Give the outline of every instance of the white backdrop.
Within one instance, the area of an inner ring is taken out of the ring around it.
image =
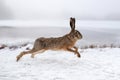
[[[120,0],[1,0],[0,3],[0,12],[3,12],[2,14],[0,13],[0,15],[4,15],[4,13],[8,14],[12,14],[7,16],[2,17],[2,19],[6,19],[9,18],[26,20],[47,19],[67,19],[71,16],[73,16],[77,18],[77,19],[86,20],[86,19],[89,20],[120,20]],[[3,11],[3,9],[6,9],[6,11]],[[1,16],[0,17],[1,20]],[[13,17],[10,17],[11,16]]]

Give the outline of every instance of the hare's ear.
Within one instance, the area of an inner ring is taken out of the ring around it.
[[[70,26],[72,31],[75,30],[75,18],[72,18],[71,16],[70,21]]]

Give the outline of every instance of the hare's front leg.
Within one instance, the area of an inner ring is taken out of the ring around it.
[[[78,53],[78,49],[75,45],[73,48],[74,48],[78,57],[81,57],[79,51]]]
[[[78,57],[82,57],[81,56],[78,51],[78,48],[76,47],[72,47],[76,50],[70,49],[72,48],[67,48],[67,51],[74,52],[76,54],[77,54]]]
[[[78,52],[78,48],[76,46],[72,47]]]

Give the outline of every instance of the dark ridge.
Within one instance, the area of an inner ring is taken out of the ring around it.
[[[15,27],[9,26],[0,26],[0,28],[13,28]]]

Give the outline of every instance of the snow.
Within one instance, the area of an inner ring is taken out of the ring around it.
[[[118,48],[104,48],[86,49],[79,49],[79,51],[81,54],[81,58],[77,58],[74,54],[70,52],[60,51],[47,51],[42,54],[37,54],[33,59],[28,55],[23,56],[19,62],[16,62],[16,56],[22,51],[26,49],[26,47],[28,47],[32,48],[32,44],[30,44],[25,47],[13,50],[7,48],[3,49],[0,50],[0,80],[119,80],[120,78],[120,69],[119,71],[120,65],[119,63],[120,59],[120,49]]]

